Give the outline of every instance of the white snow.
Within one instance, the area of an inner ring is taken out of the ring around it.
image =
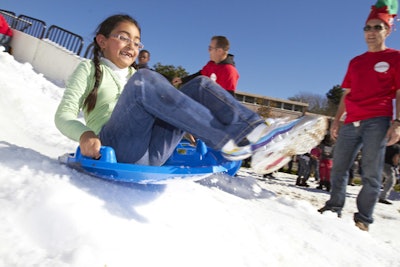
[[[18,63],[8,54],[0,51],[0,266],[38,266],[42,267],[77,266],[119,267],[128,266],[202,266],[252,266],[400,266],[399,250],[400,246],[400,193],[392,193],[393,205],[377,204],[375,210],[375,223],[370,226],[370,232],[364,232],[355,227],[352,218],[356,210],[355,198],[361,186],[349,187],[346,205],[341,220],[329,211],[321,215],[317,211],[330,196],[325,192],[317,190],[312,178],[308,189],[294,186],[295,176],[283,173],[276,173],[277,178],[263,180],[249,170],[242,168],[236,178],[217,175],[198,182],[180,180],[164,185],[122,185],[101,180],[77,172],[57,163],[57,157],[67,152],[74,152],[77,145],[59,133],[53,122],[53,115],[63,92],[61,88],[34,72],[31,65]]]

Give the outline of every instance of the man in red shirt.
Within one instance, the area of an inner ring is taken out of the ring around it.
[[[399,141],[400,137],[400,51],[386,47],[385,41],[391,32],[394,18],[397,12],[397,0],[378,0],[377,4],[373,7],[363,29],[368,51],[354,58],[350,62],[342,84],[344,92],[335,117],[330,130],[332,138],[337,139],[334,152],[333,165],[331,173],[331,193],[330,198],[319,212],[330,210],[336,212],[340,218],[345,201],[348,172],[358,152],[361,148],[362,168],[362,182],[363,186],[357,197],[357,205],[358,211],[354,215],[354,221],[361,230],[368,231],[369,224],[373,223],[373,210],[380,193],[384,154],[386,145],[391,145]],[[396,99],[396,109],[395,120],[392,121],[393,113],[392,99]],[[339,129],[340,120],[344,114],[346,115],[343,126]]]
[[[173,79],[172,84],[175,86],[186,83],[195,77],[202,75],[206,76],[210,78],[217,83],[223,88],[233,95],[234,95],[239,77],[238,71],[235,66],[234,57],[232,54],[229,54],[230,44],[228,39],[224,36],[213,36],[208,49],[210,57],[210,61],[198,72],[189,76],[181,78],[177,77]]]

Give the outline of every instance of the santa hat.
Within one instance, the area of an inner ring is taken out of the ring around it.
[[[377,19],[381,20],[390,27],[393,25],[394,21],[394,17],[396,17],[398,9],[398,0],[378,0],[376,4],[372,6],[371,11],[366,21],[367,22],[372,19]]]

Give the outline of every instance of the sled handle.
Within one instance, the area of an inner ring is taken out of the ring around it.
[[[112,163],[117,163],[116,156],[115,152],[113,148],[108,146],[101,146],[100,151],[100,155],[101,155],[99,159],[94,159],[90,157],[85,156],[81,154],[80,147],[78,146],[76,153],[76,157],[79,158],[87,160],[95,160],[107,162]]]

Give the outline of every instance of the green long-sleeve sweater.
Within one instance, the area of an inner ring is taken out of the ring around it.
[[[95,80],[94,75],[95,69],[93,61],[89,60],[85,60],[79,64],[69,79],[62,99],[55,114],[55,124],[62,134],[73,140],[78,141],[81,135],[87,131],[92,131],[98,134],[104,124],[108,121],[117,102],[122,92],[124,86],[111,68],[103,63],[100,65],[103,73],[102,80],[98,92],[97,100],[95,108],[89,113],[83,106],[84,101],[93,88]],[[82,110],[84,117],[84,122],[78,117]],[[132,75],[135,71],[132,67],[129,74]]]

